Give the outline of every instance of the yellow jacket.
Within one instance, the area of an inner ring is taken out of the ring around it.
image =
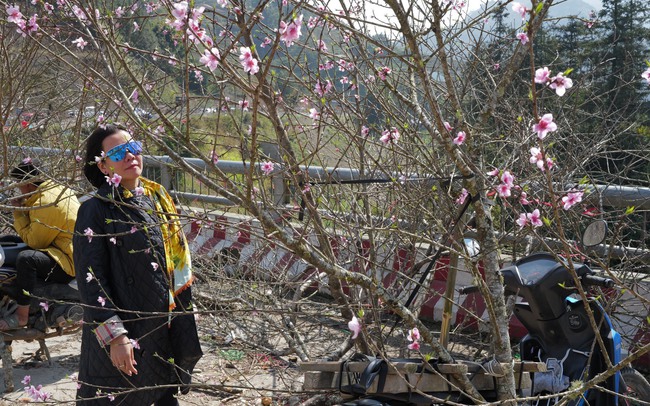
[[[77,213],[80,203],[71,190],[48,180],[39,185],[36,191],[25,200],[23,207],[35,207],[31,210],[14,210],[14,227],[19,236],[30,248],[45,252],[51,256],[63,269],[68,274],[74,277],[75,273],[73,263],[73,249],[72,240]]]

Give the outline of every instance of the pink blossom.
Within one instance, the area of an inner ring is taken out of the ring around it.
[[[111,237],[110,239],[109,237],[109,241],[113,244],[116,245],[117,243],[117,241],[115,237]]]
[[[71,42],[76,45],[79,49],[83,50],[86,45],[88,45],[88,42],[83,39],[83,37],[80,37],[76,39]]]
[[[557,125],[553,121],[553,114],[546,114],[540,119],[539,123],[533,125],[533,129],[538,135],[538,139],[543,139],[547,136],[548,132],[553,132],[557,130]]]
[[[243,112],[244,111],[248,111],[250,105],[248,100],[242,100],[238,102],[239,105]]]
[[[264,174],[265,175],[269,175],[274,169],[274,163],[270,161],[265,161],[267,162],[263,162],[261,166],[261,169]]]
[[[43,390],[42,385],[38,385],[37,388],[32,385],[24,388],[28,396],[35,402],[39,402],[46,401],[51,398],[51,394]]]
[[[112,177],[106,176],[105,177],[106,180],[109,185],[114,187],[118,187],[120,183],[122,178],[119,174],[115,173]]]
[[[333,87],[333,86],[330,80],[327,80],[324,87],[319,80],[318,82],[317,80],[314,90],[315,93],[320,97],[330,92]]]
[[[219,156],[217,152],[213,150],[213,151],[210,152],[210,161],[214,164],[216,165],[217,164],[219,160]]]
[[[46,313],[49,309],[49,304],[46,302],[40,302],[39,305]]]
[[[97,298],[97,302],[103,307],[104,307],[106,303],[106,299],[104,297],[100,296]]]
[[[320,70],[329,70],[333,68],[335,66],[333,61],[329,60],[324,63],[326,64],[323,64],[320,66],[319,67]]]
[[[498,168],[494,168],[493,170],[486,173],[486,175],[493,177],[494,177],[498,176],[500,171],[499,170]]]
[[[157,271],[159,267],[159,264],[155,262],[151,262],[151,265],[154,271]]]
[[[240,47],[240,54],[239,59],[244,69],[244,71],[253,75],[259,72],[258,60],[254,58],[252,51],[250,47]]]
[[[407,345],[407,348],[414,351],[418,351],[420,348],[420,344],[418,341],[414,341],[414,342]]]
[[[322,52],[327,52],[328,49],[326,43],[322,40],[318,40],[318,50]]]
[[[555,165],[555,163],[551,158],[547,157],[546,160],[546,167],[549,167],[547,168],[552,169]]]
[[[512,5],[512,10],[516,13],[520,15],[522,19],[525,19],[526,15],[527,11],[528,12],[527,8],[520,3],[518,2],[513,2]]]
[[[514,184],[514,176],[508,171],[504,171],[500,178],[502,182],[510,187],[512,187]]]
[[[421,336],[418,328],[416,327],[414,327],[414,328],[408,331],[407,338],[408,341],[417,341],[421,340]]]
[[[383,131],[382,132],[382,136],[380,137],[380,141],[387,145],[388,144],[392,142],[392,143],[396,144],[400,138],[400,134],[397,128],[393,127],[389,130],[387,129]]]
[[[318,110],[315,108],[311,108],[309,111],[309,117],[313,120],[317,120],[320,118],[320,114]]]
[[[468,195],[468,191],[464,188],[463,188],[460,193],[455,202],[457,203],[455,204],[460,204],[460,205],[464,204],[465,201]]]
[[[549,86],[550,88],[555,90],[558,96],[563,96],[567,89],[571,88],[573,85],[572,79],[564,77],[562,73],[558,73],[555,77],[551,78],[551,82]]]
[[[521,43],[523,45],[527,44],[529,42],[529,38],[527,34],[525,32],[521,32],[516,34],[516,37]]]
[[[23,379],[22,381],[21,379],[21,383],[26,386],[30,385],[31,381],[31,376],[29,375],[25,375]]]
[[[646,80],[647,83],[650,84],[650,67],[644,71],[641,75],[642,78]]]
[[[272,43],[272,42],[271,38],[267,37],[265,37],[263,41],[260,45],[261,48],[264,48]]]
[[[14,5],[8,5],[6,6],[7,20],[8,22],[18,24],[22,21],[23,16],[18,7]]]
[[[544,168],[544,158],[540,148],[534,147],[533,146],[530,150],[531,157],[529,158],[529,162],[533,164],[536,164],[539,169],[543,170]]]
[[[516,224],[520,226],[520,229],[526,226],[528,222],[527,215],[526,213],[520,213],[519,217],[516,221]]]
[[[349,329],[352,333],[352,339],[356,339],[360,333],[361,331],[361,326],[360,322],[356,316],[353,316],[351,320],[348,323],[348,327]]]
[[[25,38],[28,34],[37,32],[40,27],[37,22],[38,15],[34,14],[26,23],[24,20],[21,20],[17,23],[18,29],[15,31],[19,33]]]
[[[91,282],[94,278],[93,276],[89,271],[86,276],[86,282]]]
[[[239,60],[242,62],[249,59],[252,59],[253,57],[252,51],[250,47],[240,47],[240,53]]]
[[[94,231],[89,227],[84,230],[84,234],[88,239],[89,244],[91,242],[94,235]]]
[[[287,46],[291,46],[301,35],[301,30],[303,15],[301,15],[288,24],[287,25],[284,21],[280,22],[280,26],[279,30],[280,36],[280,40],[284,42]]]
[[[140,349],[139,341],[135,339],[130,339],[131,344],[134,349]]]
[[[582,201],[582,199],[584,192],[580,191],[576,191],[574,192],[569,192],[566,196],[562,197],[563,207],[566,210],[568,210],[573,206],[578,203]]]
[[[250,73],[248,74],[254,75],[258,73],[259,71],[258,60],[254,58],[252,58],[242,62],[243,67],[245,72]]]
[[[218,66],[220,58],[220,54],[218,48],[213,48],[209,49],[205,49],[203,55],[200,59],[200,63],[204,64],[211,72],[215,70]]]
[[[378,75],[381,80],[386,80],[388,76],[392,71],[389,67],[383,67],[378,71]]]
[[[444,122],[443,123],[443,124],[445,128],[448,132],[450,132],[454,129],[453,128],[450,124],[450,123],[446,121]]]
[[[527,193],[525,192],[521,192],[519,200],[520,204],[524,205],[528,205],[531,203],[527,198]]]
[[[185,20],[187,17],[188,8],[188,4],[187,1],[180,1],[182,2],[174,3],[173,5],[173,9],[171,13],[176,19],[177,20]]]
[[[462,145],[464,142],[466,138],[466,133],[463,131],[459,131],[453,141],[454,144],[457,145]]]
[[[81,21],[86,21],[88,18],[86,13],[84,9],[81,8],[76,5],[72,5],[72,10],[75,16]]]
[[[21,162],[24,164],[28,164],[32,163],[32,158],[30,157],[25,157]]]
[[[135,104],[139,103],[139,91],[136,89],[134,89],[131,95],[131,98]]]
[[[500,197],[502,197],[506,198],[511,196],[511,186],[507,184],[503,183],[497,186],[497,193],[498,193]]]
[[[361,130],[361,136],[363,137],[367,137],[369,133],[370,129],[364,125]]]
[[[416,327],[408,331],[407,338],[407,340],[412,343],[408,345],[408,349],[413,350],[419,350],[420,348],[419,340],[421,339],[421,336],[417,327]]]
[[[130,233],[133,234],[136,232],[137,232],[137,228],[136,226],[132,226],[130,230]]]
[[[543,225],[539,209],[535,209],[532,213],[527,213],[527,217],[533,227],[538,227]]]
[[[135,196],[140,196],[144,194],[144,188],[140,186],[139,186],[135,188],[134,191]]]
[[[550,79],[550,71],[547,66],[543,68],[540,68],[535,71],[535,77],[534,82],[539,84],[543,84],[547,83]]]
[[[124,15],[125,11],[123,7],[121,6],[120,6],[116,8],[114,12],[116,18],[122,18]],[[173,15],[173,12],[172,13]]]

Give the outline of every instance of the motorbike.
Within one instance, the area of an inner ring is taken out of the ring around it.
[[[35,329],[43,333],[53,330],[79,327],[78,323],[82,318],[83,310],[80,304],[80,297],[76,286],[76,280],[69,284],[51,283],[37,285],[31,293],[32,297],[30,305],[30,318],[26,327]],[[11,299],[22,293],[17,291],[13,283],[17,272],[15,265],[16,258],[21,251],[29,248],[19,237],[10,235],[0,237],[0,293],[3,297],[0,303],[0,315],[9,314],[15,310],[16,306],[15,302]],[[3,333],[6,339],[10,333]],[[16,334],[14,329],[12,335]]]
[[[514,304],[514,314],[529,332],[519,343],[521,360],[546,363],[546,371],[531,373],[532,387],[520,395],[535,399],[524,404],[532,406],[550,406],[560,402],[560,394],[568,389],[574,381],[588,381],[618,365],[622,359],[621,337],[614,327],[610,317],[596,295],[588,295],[587,302],[581,299],[568,261],[547,252],[538,252],[527,256],[500,270],[503,279],[506,295],[514,295],[521,299]],[[619,370],[599,384],[600,388],[592,388],[563,404],[571,406],[627,406],[639,404],[637,400],[650,401],[650,384],[639,372],[628,366]],[[600,276],[586,263],[573,262],[576,278],[588,294],[593,287],[609,289],[615,287],[612,279]],[[605,239],[606,227],[601,221],[588,226],[583,237],[583,246],[599,245]],[[376,395],[349,402],[344,405],[394,405],[391,401]],[[461,295],[478,292],[477,285],[460,288]],[[593,315],[596,331],[588,315],[589,310]],[[597,334],[601,336],[602,346],[597,339]],[[456,403],[464,400],[457,398]]]
[[[622,360],[621,337],[615,329],[609,316],[597,299],[591,297],[587,303],[576,296],[577,289],[567,263],[548,253],[541,252],[530,255],[501,270],[504,281],[506,292],[520,297],[524,300],[514,305],[514,314],[529,332],[520,342],[521,360],[545,363],[547,371],[533,374],[532,395],[553,395],[567,390],[572,382],[589,380],[608,370],[607,358],[614,367]],[[650,399],[650,386],[640,374],[629,366],[610,376],[601,386],[607,390],[590,389],[567,405],[625,405],[630,403],[621,394],[633,394],[644,400]],[[595,286],[612,289],[614,280],[595,275],[588,265],[583,263],[573,263],[580,284],[586,289]],[[558,398],[550,398],[530,403],[536,406],[556,404]],[[589,309],[593,313],[593,317],[599,332],[594,331],[588,316]],[[600,334],[603,345],[597,343],[596,334]]]
[[[39,349],[33,357],[40,359],[43,355],[51,366],[52,361],[45,340],[53,337],[77,333],[81,328],[81,322],[83,315],[83,309],[80,303],[80,296],[73,282],[69,284],[45,284],[37,286],[33,291],[30,306],[30,315],[27,325],[24,327],[0,332],[0,356],[2,360],[5,391],[10,392],[15,389],[12,366],[11,344],[13,340],[35,341],[39,342]],[[17,272],[15,261],[19,252],[29,247],[16,236],[0,236],[0,303],[0,317],[6,317],[16,310],[17,304],[12,298],[19,294],[13,284]]]
[[[515,295],[522,300],[514,304],[514,314],[529,333],[520,341],[520,354],[523,361],[544,362],[547,372],[537,372],[532,375],[533,385],[529,394],[541,398],[528,404],[535,406],[549,406],[558,403],[559,397],[551,396],[566,391],[574,381],[588,381],[620,363],[623,358],[620,334],[616,330],[609,315],[599,300],[603,296],[590,292],[595,287],[610,289],[614,287],[614,280],[600,276],[592,269],[587,261],[572,263],[576,279],[570,270],[570,261],[547,252],[538,252],[527,256],[500,270],[503,279],[506,295]],[[641,373],[629,366],[617,371],[598,386],[605,389],[591,388],[565,404],[571,406],[600,406],[635,405],[635,399],[650,401],[650,385]],[[595,221],[587,227],[582,237],[582,243],[585,248],[601,244],[606,238],[607,228],[605,221]],[[587,302],[580,298],[576,281],[580,284],[587,294]],[[476,290],[475,286],[460,290],[465,293]],[[594,328],[588,314],[589,310],[593,315]],[[597,339],[598,334],[603,345]]]

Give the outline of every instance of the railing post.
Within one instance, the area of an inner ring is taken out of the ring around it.
[[[273,202],[276,207],[280,207],[287,203],[288,199],[287,193],[284,180],[282,173],[274,173],[271,177]],[[282,164],[282,158],[277,144],[269,142],[260,142],[260,147],[264,155],[274,162]]]
[[[172,181],[170,172],[168,164],[162,161],[159,161],[161,177],[161,184],[168,190],[172,190]]]

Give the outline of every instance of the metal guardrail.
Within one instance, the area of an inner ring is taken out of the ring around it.
[[[189,185],[174,178],[173,172],[174,164],[172,159],[168,156],[144,155],[145,165],[145,176],[160,182],[169,190],[171,194],[188,201],[195,201],[227,206],[232,206],[233,202],[221,196],[215,196],[210,190],[203,194],[201,184],[190,177]],[[615,185],[595,185],[593,192],[584,200],[600,207],[624,208],[632,206],[643,215],[643,230],[642,241],[647,240],[650,208],[650,188]],[[312,182],[338,182],[359,180],[365,178],[359,169],[349,168],[305,166],[301,166],[301,170],[307,174]],[[284,205],[285,199],[288,192],[286,183],[282,175],[283,168],[281,164],[275,163],[274,171],[270,174],[274,204],[280,207]],[[66,154],[74,158],[74,152],[70,150],[63,150],[51,148],[10,146],[9,151],[17,153],[21,152],[26,155],[39,156],[55,155],[59,157]],[[249,162],[220,160],[216,164],[217,168],[227,174],[238,175],[246,174],[252,169]],[[207,164],[201,159],[195,158],[182,158],[190,165],[201,171],[207,170]],[[650,256],[650,252],[644,247],[630,248],[637,255],[646,258]],[[626,251],[629,255],[628,247],[603,247],[603,252],[608,252],[613,248],[618,248],[613,252]],[[390,175],[385,173],[374,174],[373,179],[390,179]],[[272,156],[276,155],[272,147],[266,146],[266,156]],[[261,171],[259,161],[255,166],[255,171]]]

